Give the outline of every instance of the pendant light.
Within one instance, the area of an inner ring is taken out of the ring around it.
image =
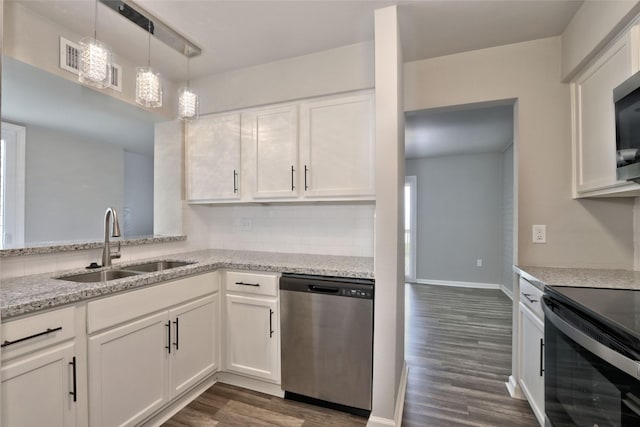
[[[80,40],[79,71],[79,81],[84,84],[103,89],[111,85],[111,53],[107,45],[97,40],[97,6],[98,0],[96,0],[94,11],[94,37],[86,37]]]
[[[159,73],[155,73],[150,64],[151,40],[151,21],[148,19],[148,62],[147,67],[136,67],[136,92],[135,99],[138,104],[150,108],[155,108],[162,107],[162,95],[163,97],[161,82]]]
[[[187,120],[197,118],[199,105],[197,94],[189,87],[190,68],[189,67],[191,58],[187,57],[187,80],[186,87],[179,88],[178,97],[178,116],[180,119]]]

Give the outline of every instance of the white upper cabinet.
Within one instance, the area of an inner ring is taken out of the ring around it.
[[[583,71],[571,85],[572,97],[574,161],[574,197],[617,195],[622,192],[640,189],[636,184],[616,180],[616,143],[613,89],[633,74],[638,71],[638,53],[639,49],[638,28],[634,27],[613,44],[604,50],[596,60]]]
[[[186,143],[187,173],[187,197],[189,202],[202,203],[230,200],[240,199],[241,144],[241,113],[231,113],[204,117],[187,123]]]
[[[295,181],[298,176],[298,117],[296,105],[288,105],[252,111],[242,114],[243,126],[250,126],[252,145],[255,162],[255,167],[251,174],[254,178],[253,198],[290,198],[298,196],[298,186]]]
[[[375,114],[373,93],[308,101],[301,104],[301,139],[303,184],[305,197],[373,196],[375,192],[374,188],[375,152],[374,120]]]

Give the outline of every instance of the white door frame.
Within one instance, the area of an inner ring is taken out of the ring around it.
[[[416,247],[417,245],[417,176],[405,176],[405,186],[409,185],[410,191],[410,221],[409,236],[410,246],[409,244],[410,252],[410,266],[408,274],[405,270],[405,279],[408,281],[415,281],[417,274],[416,275],[417,251]]]
[[[5,143],[5,154],[2,158],[2,170],[6,172],[6,176],[10,176],[13,179],[3,182],[5,202],[4,222],[9,225],[10,235],[10,242],[6,241],[7,234],[3,229],[3,234],[0,238],[0,248],[6,246],[21,246],[24,244],[25,220],[25,179],[26,159],[25,155],[26,145],[26,128],[18,125],[2,122],[1,127],[3,138],[7,137],[11,137],[11,143]]]

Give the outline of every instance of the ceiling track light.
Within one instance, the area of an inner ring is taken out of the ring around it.
[[[78,78],[81,83],[101,89],[111,86],[111,52],[107,45],[97,40],[97,6],[98,0],[96,0],[94,8],[94,37],[86,37],[80,40],[79,71]]]

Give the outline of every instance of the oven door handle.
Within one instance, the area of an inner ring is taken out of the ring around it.
[[[635,378],[640,380],[640,363],[625,356],[598,342],[570,324],[560,317],[548,306],[547,302],[543,297],[542,305],[545,316],[545,320],[549,321],[563,333],[585,349],[622,371]]]

